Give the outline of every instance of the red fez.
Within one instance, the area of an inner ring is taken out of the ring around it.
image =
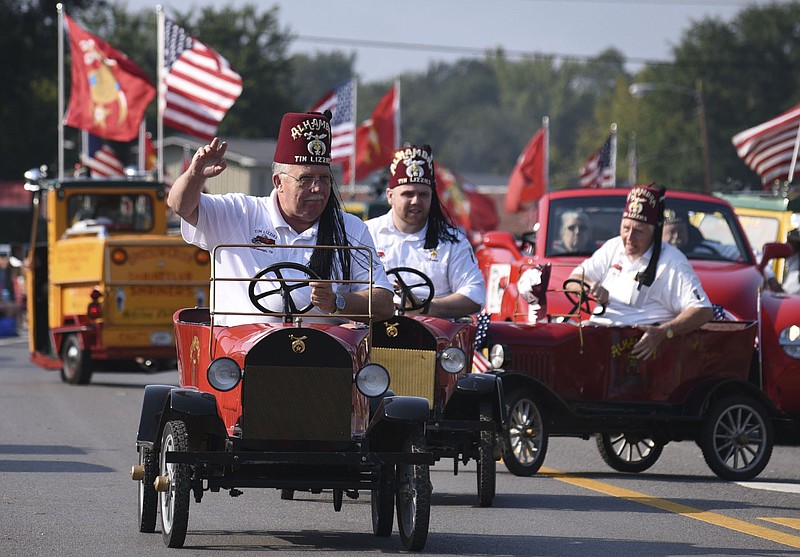
[[[326,110],[324,114],[315,112],[303,113],[285,113],[282,119],[274,158],[274,162],[297,165],[322,165],[329,166],[331,161],[331,139],[330,112]]]
[[[422,184],[434,188],[434,169],[432,151],[429,145],[425,145],[421,147],[408,145],[396,151],[390,166],[390,174],[388,187],[392,188],[403,185]]]
[[[658,221],[659,190],[648,186],[634,186],[630,191],[627,196],[623,217],[642,222],[647,224],[656,225]]]

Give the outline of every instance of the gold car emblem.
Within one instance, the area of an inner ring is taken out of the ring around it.
[[[398,327],[398,323],[387,323],[389,322],[385,323],[386,329],[386,333],[388,337],[393,338],[399,335]]]
[[[290,335],[291,341],[292,339],[291,348],[294,353],[300,354],[304,352],[306,348],[304,341],[308,338],[306,336],[300,337],[295,337],[294,335]]]

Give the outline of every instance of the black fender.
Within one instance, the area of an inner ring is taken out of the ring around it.
[[[404,396],[386,396],[381,401],[374,413],[367,428],[366,436],[369,441],[370,450],[380,452],[399,452],[403,450],[403,443],[412,430],[418,428],[422,429],[430,416],[430,409],[428,400],[424,397]]]
[[[137,437],[137,444],[146,444],[152,446],[158,436],[163,416],[166,410],[171,415],[183,416],[188,419],[203,417],[218,417],[216,400],[213,394],[201,392],[193,389],[184,389],[169,385],[146,385]]]
[[[465,409],[477,416],[478,402],[487,400],[491,401],[496,422],[502,427],[506,424],[507,410],[502,379],[496,374],[472,373],[458,379],[456,390],[449,401],[445,410],[445,415]]]
[[[456,387],[457,391],[481,394],[485,394],[494,392],[500,380],[497,376],[489,374],[477,373],[470,373],[460,378],[457,382]]]

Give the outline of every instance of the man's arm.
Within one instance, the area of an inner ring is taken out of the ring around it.
[[[381,321],[391,318],[394,314],[393,293],[384,288],[372,287],[372,311],[373,319]],[[311,282],[312,291],[311,296],[312,303],[322,311],[328,313],[333,313],[336,309],[335,296],[331,284],[326,282]],[[356,292],[340,292],[345,301],[345,305],[341,313],[346,314],[360,314],[367,315],[369,311],[369,289]]]
[[[465,295],[458,293],[453,293],[449,295],[432,299],[429,305],[427,315],[434,317],[445,318],[455,318],[467,316],[480,311],[481,306]],[[412,314],[417,313],[421,314],[421,310],[414,312],[406,312],[406,314]]]
[[[691,307],[686,309],[673,319],[657,326],[639,326],[646,331],[633,348],[631,354],[637,358],[645,359],[652,355],[660,344],[666,339],[670,330],[673,337],[695,330],[713,318],[713,307]]]
[[[193,226],[197,225],[199,214],[198,210],[200,198],[206,179],[220,174],[227,166],[224,156],[227,148],[227,143],[215,137],[210,144],[198,149],[186,171],[177,178],[170,189],[167,201],[168,206],[179,216]]]

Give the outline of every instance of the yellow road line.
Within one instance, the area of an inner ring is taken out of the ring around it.
[[[612,496],[622,498],[645,505],[681,515],[704,522],[764,539],[795,548],[800,548],[800,536],[785,533],[755,524],[658,498],[642,493],[618,487],[598,481],[580,477],[549,468],[541,467],[540,473],[562,482]]]

